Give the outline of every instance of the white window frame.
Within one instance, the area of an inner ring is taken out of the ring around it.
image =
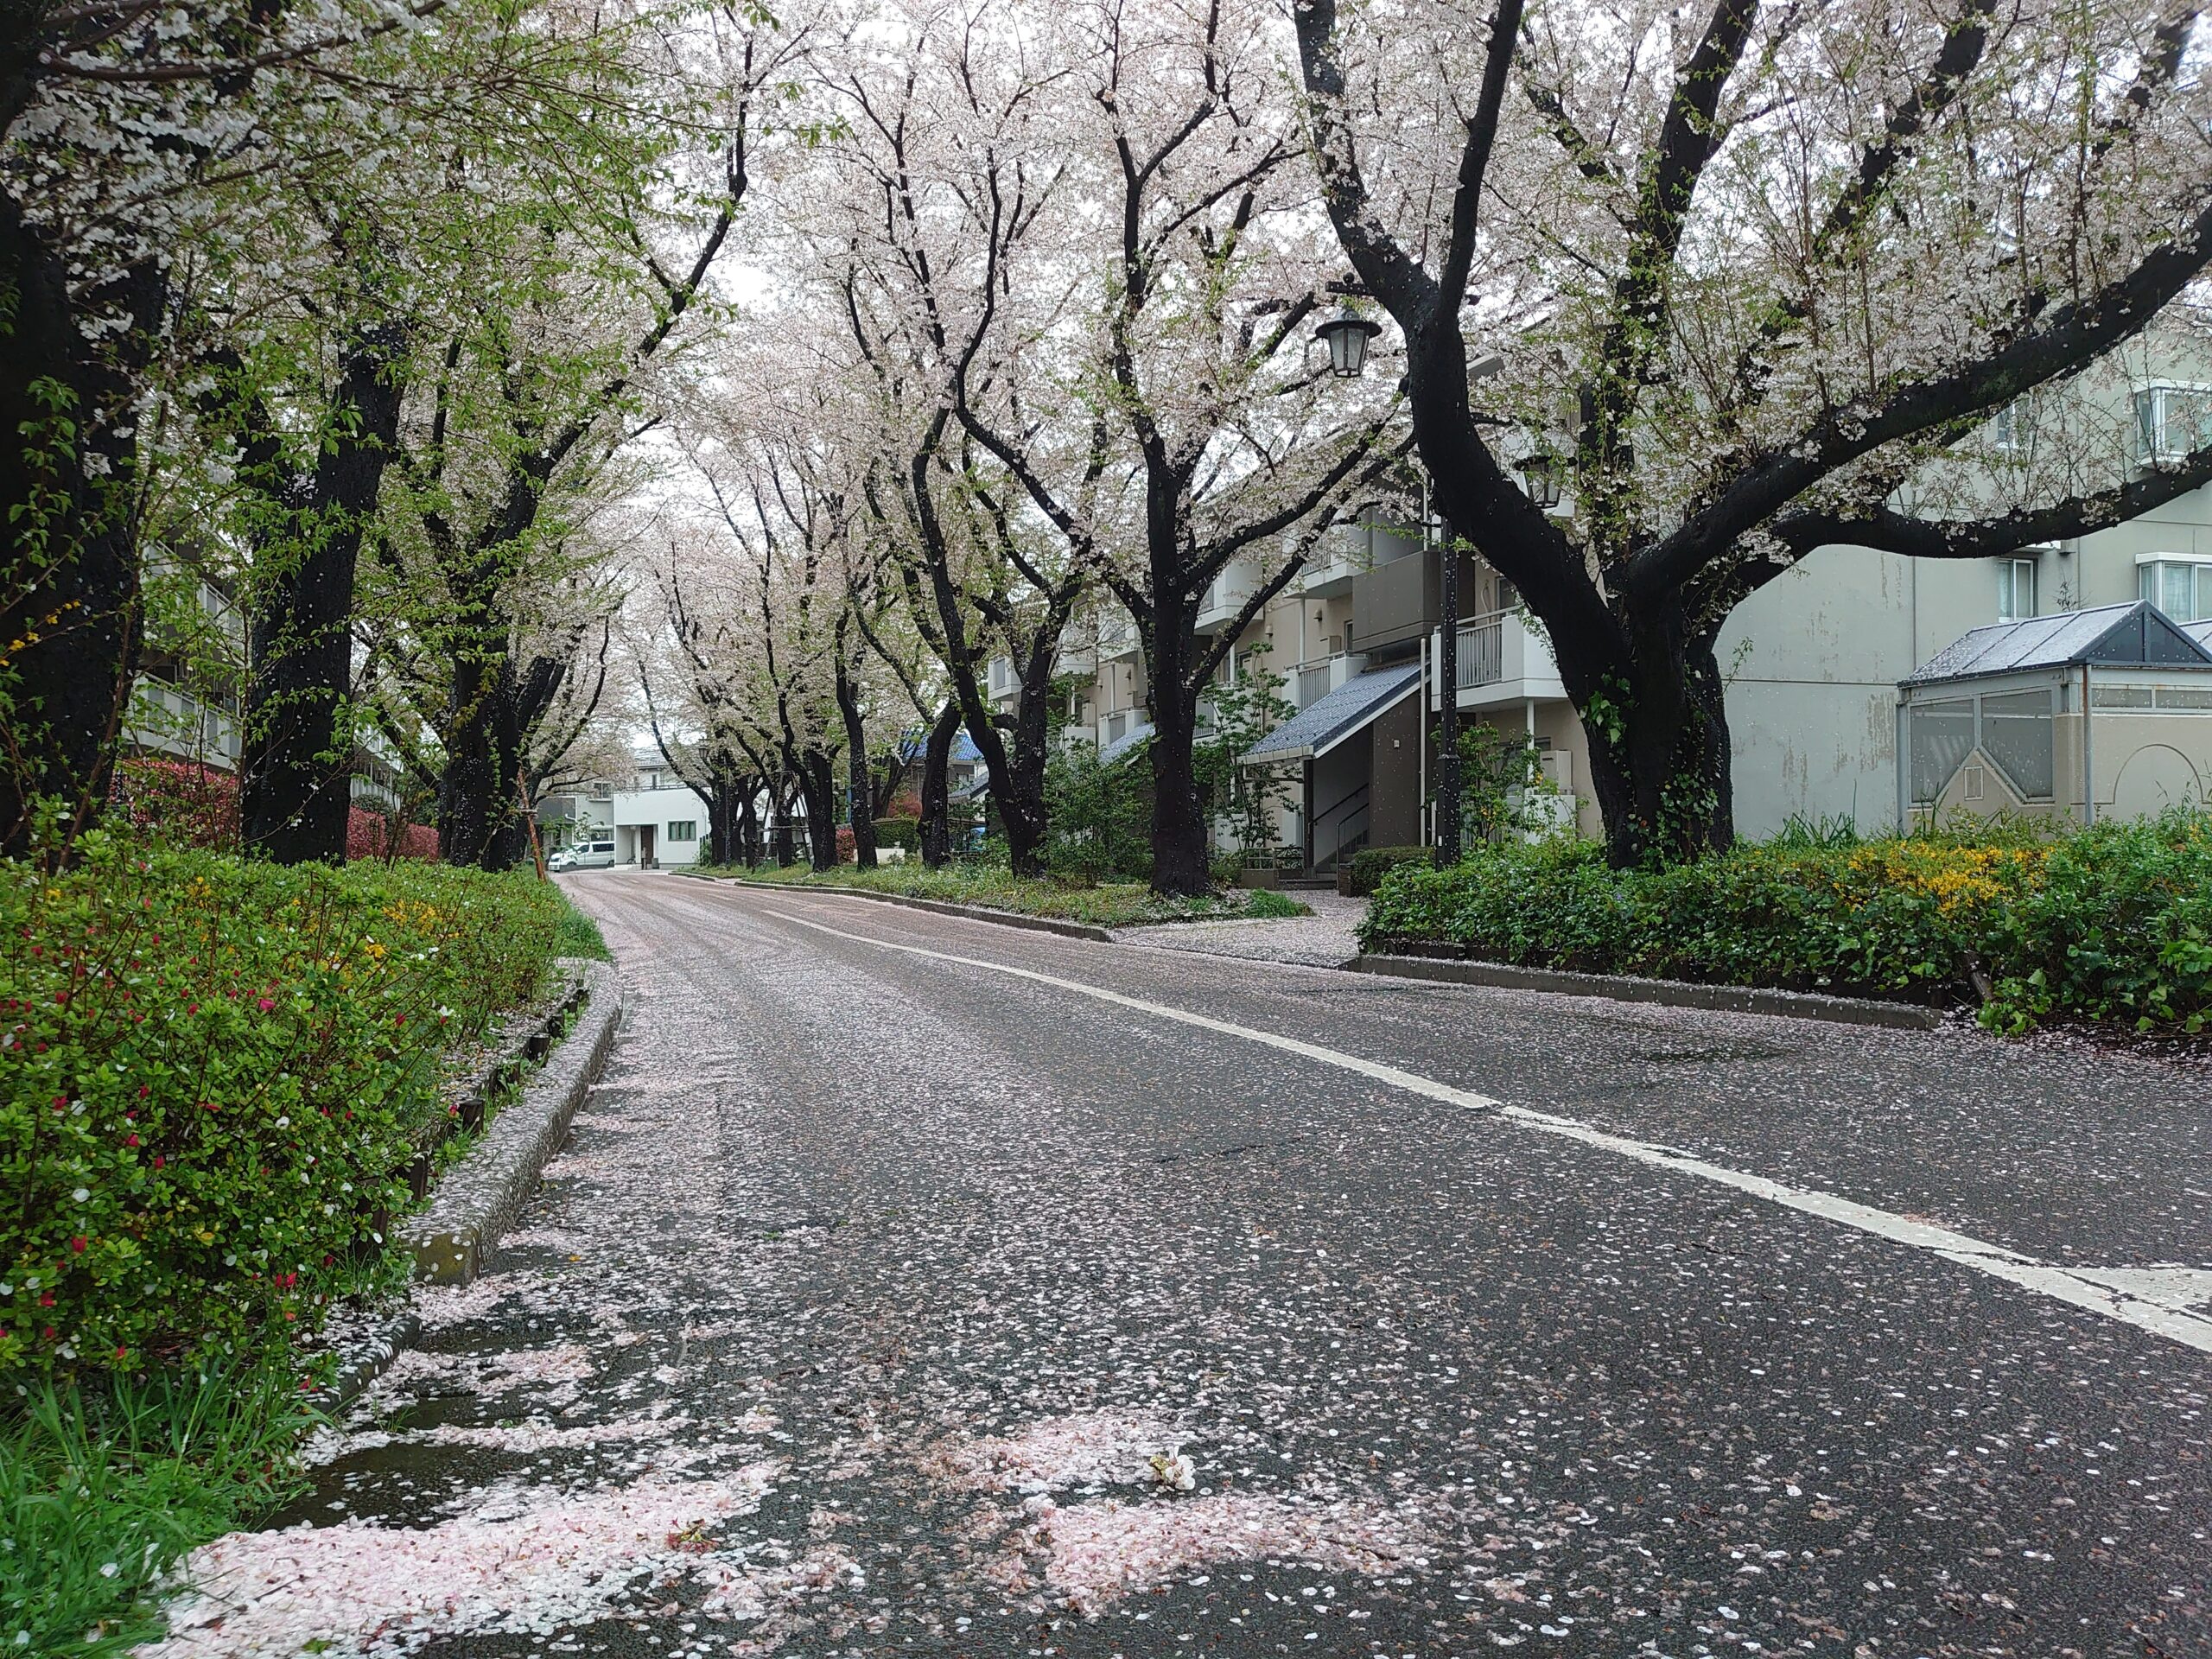
[[[2196,394],[2212,401],[2212,383],[2172,379],[2157,379],[2140,384],[2133,389],[2130,402],[2136,457],[2139,464],[2152,465],[2181,461],[2191,452],[2187,447],[2177,448],[2169,442],[2166,395],[2176,392]],[[2140,400],[2147,396],[2158,399],[2147,443]]]
[[[2138,573],[2137,591],[2139,597],[2142,594],[2144,567],[2153,565],[2179,565],[2193,567],[2196,572],[2195,585],[2198,590],[2198,596],[2193,607],[2203,611],[2205,614],[2176,617],[2171,619],[2183,625],[2212,619],[2212,597],[2206,594],[2205,590],[2212,579],[2207,573],[2212,567],[2212,556],[2191,553],[2156,551],[2137,555],[2135,561]],[[2152,600],[2164,612],[2162,598]]]
[[[1999,621],[2008,622],[2030,620],[2039,613],[2039,592],[2040,559],[2031,555],[2009,555],[1998,560],[1999,600]],[[2029,589],[2027,609],[2023,613],[2018,604],[2018,585],[2024,566]]]

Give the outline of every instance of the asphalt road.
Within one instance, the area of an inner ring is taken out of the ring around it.
[[[296,1652],[309,1635],[346,1651],[878,1654],[1576,1655],[2212,1655],[2212,1109],[2200,1082],[2156,1063],[1961,1033],[1908,1034],[1407,982],[1037,935],[837,898],[760,893],[652,874],[571,878],[616,953],[630,1012],[611,1071],[494,1274],[429,1303],[434,1332],[334,1439],[278,1567],[245,1561],[226,1624],[171,1642],[175,1653]]]

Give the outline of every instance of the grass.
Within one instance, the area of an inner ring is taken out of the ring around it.
[[[1156,895],[1142,881],[1089,881],[1061,877],[1022,878],[996,866],[955,865],[934,871],[918,864],[899,864],[867,871],[846,865],[822,874],[802,871],[757,873],[729,868],[702,873],[764,884],[859,889],[1004,910],[1021,914],[1110,927],[1254,917],[1283,917],[1311,914],[1308,907],[1281,894],[1232,889],[1186,899]]]
[[[611,953],[596,923],[562,894],[563,912],[557,928],[553,955],[557,957],[582,957],[611,962]]]
[[[294,1447],[317,1417],[300,1403],[296,1382],[287,1368],[233,1366],[172,1376],[118,1377],[94,1385],[27,1382],[0,1421],[0,1653],[105,1656],[162,1634],[165,1623],[149,1595],[160,1577],[193,1548],[266,1512],[297,1486]]]

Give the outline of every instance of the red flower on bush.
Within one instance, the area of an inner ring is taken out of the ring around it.
[[[87,1249],[89,1242],[86,1236],[73,1236],[69,1242],[72,1250],[76,1253],[83,1253]]]

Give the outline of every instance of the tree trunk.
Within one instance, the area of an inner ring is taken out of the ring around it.
[[[816,872],[828,871],[837,865],[836,791],[831,758],[820,748],[810,748],[801,755],[800,790],[808,827],[810,866]]]
[[[1190,683],[1195,642],[1195,605],[1155,582],[1154,611],[1145,639],[1154,726],[1150,749],[1154,785],[1151,837],[1154,862],[1152,890],[1163,895],[1197,896],[1211,891],[1208,823],[1194,773],[1197,690]]]
[[[919,853],[924,864],[931,869],[949,864],[952,857],[949,791],[949,765],[952,746],[962,723],[957,699],[948,702],[940,710],[929,732],[925,746],[920,792]]]
[[[836,695],[847,737],[848,780],[848,814],[853,830],[856,867],[864,869],[877,868],[878,856],[873,819],[874,792],[866,748],[864,721],[855,688],[841,661],[836,667]]]
[[[1732,753],[1725,709],[1725,687],[1711,634],[1690,630],[1679,606],[1669,606],[1654,615],[1630,618],[1630,659],[1625,674],[1618,670],[1586,677],[1598,688],[1580,698],[1580,713],[1588,741],[1592,788],[1602,815],[1608,860],[1616,868],[1688,859],[1726,849],[1733,843]]]
[[[514,683],[504,658],[493,671],[465,658],[456,666],[447,745],[447,763],[440,780],[439,823],[442,856],[447,863],[502,871],[517,867],[527,854],[527,832],[518,810],[516,780],[520,763],[521,740]]]
[[[740,779],[736,803],[736,860],[749,869],[758,868],[762,857],[761,831],[758,814],[757,797],[760,781],[757,777],[747,775]]]
[[[791,804],[787,790],[774,804],[773,847],[774,861],[779,868],[790,868],[796,861],[796,839],[791,816]]]
[[[340,435],[321,450],[306,502],[285,518],[292,548],[264,550],[275,569],[252,617],[239,796],[241,836],[247,850],[281,864],[345,861],[351,797],[353,735],[347,711],[352,675],[351,615],[359,549],[375,503],[399,415],[401,388],[389,369],[401,345],[396,328],[374,329],[349,346],[334,406],[347,416]]]
[[[0,638],[14,641],[0,670],[0,855],[21,855],[32,847],[42,803],[62,815],[55,827],[69,837],[92,824],[103,804],[142,630],[136,524],[135,393],[168,289],[155,263],[137,264],[82,304],[86,315],[120,315],[128,326],[92,343],[80,334],[65,258],[24,220],[18,203],[0,194],[0,542],[6,575],[0,590]]]
[[[703,795],[707,813],[706,863],[713,867],[724,867],[734,861],[733,849],[736,800],[735,790],[725,769],[710,760],[707,788]]]

